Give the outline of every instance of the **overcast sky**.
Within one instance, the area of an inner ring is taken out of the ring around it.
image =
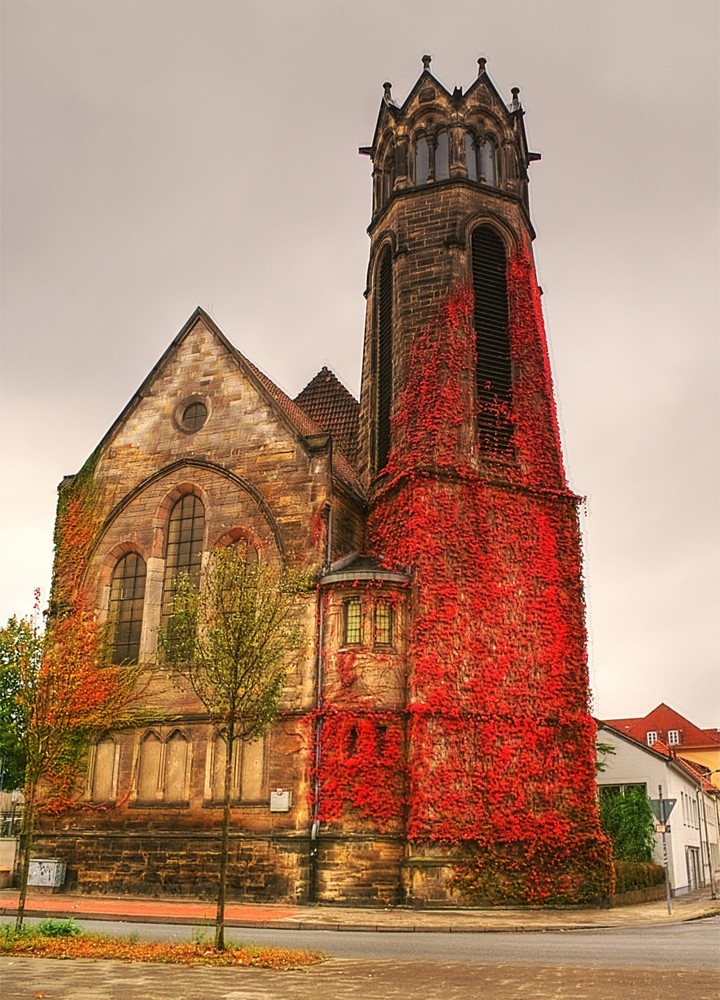
[[[567,466],[573,489],[589,499],[583,524],[594,710],[603,717],[640,715],[664,700],[703,726],[719,725],[718,634],[720,523],[718,516],[718,6],[716,0],[512,0],[347,0],[2,0],[2,468],[0,621],[31,609],[34,586],[48,592],[56,486],[63,475],[76,472],[195,307],[203,306],[237,347],[294,396],[324,363],[358,394],[371,197],[370,162],[356,151],[371,140],[385,79],[401,103],[422,70],[422,53],[433,55],[432,71],[449,88],[472,84],[481,54],[500,93],[520,85],[531,148],[543,154],[531,171],[531,205]]]

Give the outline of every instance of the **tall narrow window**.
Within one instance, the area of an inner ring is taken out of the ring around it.
[[[480,226],[472,234],[472,264],[475,301],[474,314],[477,354],[476,385],[478,412],[478,425],[481,449],[500,455],[512,453],[513,426],[511,419],[512,389],[506,272],[506,256],[503,242],[494,230],[486,226]]]
[[[391,442],[391,422],[393,367],[393,308],[392,261],[389,246],[384,252],[378,268],[377,307],[377,422],[376,445],[376,473],[380,473],[387,463],[389,457]]]
[[[380,600],[375,604],[374,615],[374,641],[375,645],[384,645],[388,646],[392,645],[393,637],[393,618],[392,607],[389,601],[384,600]]]
[[[356,645],[361,643],[361,603],[360,598],[350,598],[344,602],[344,645]]]
[[[163,615],[165,619],[169,616],[178,576],[186,572],[195,583],[199,581],[204,534],[204,506],[201,500],[193,494],[185,494],[174,506],[169,517],[166,551],[166,561],[163,597]]]
[[[449,178],[449,143],[448,132],[444,130],[438,133],[436,141],[435,153],[434,176],[435,180],[443,180]]]
[[[488,185],[497,186],[497,153],[495,144],[492,140],[485,138],[480,145],[480,170],[481,180]]]
[[[137,553],[131,552],[121,558],[116,565],[112,576],[109,613],[112,631],[112,661],[117,664],[137,662],[139,654],[146,580],[146,563]]]
[[[419,186],[427,183],[429,178],[430,154],[428,139],[421,135],[415,140],[414,177],[415,185]]]
[[[477,149],[473,135],[467,132],[464,134],[464,144],[467,172],[468,179],[472,181],[478,181],[477,153]]]

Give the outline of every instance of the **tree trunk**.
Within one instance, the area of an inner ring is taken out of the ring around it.
[[[227,732],[227,745],[224,780],[224,797],[220,852],[218,894],[215,927],[215,949],[221,951],[225,949],[224,931],[225,921],[226,887],[229,846],[230,809],[232,786],[232,767],[235,748],[235,733],[234,720],[230,720]]]
[[[20,930],[23,926],[28,884],[30,857],[33,842],[35,821],[36,783],[33,783],[30,788],[28,797],[24,805],[20,842],[20,876],[19,895],[15,929]]]

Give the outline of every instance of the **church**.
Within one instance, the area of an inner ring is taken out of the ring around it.
[[[242,744],[235,762],[228,892],[233,899],[419,906],[589,902],[611,889],[610,853],[599,826],[595,798],[595,729],[589,713],[585,613],[576,497],[566,483],[533,251],[527,170],[540,156],[529,149],[517,87],[505,103],[480,60],[472,86],[451,92],[433,75],[426,55],[420,77],[401,104],[386,83],[371,145],[360,149],[372,165],[372,208],[361,394],[359,402],[326,367],[292,400],[236,348],[202,308],[190,317],[78,474],[60,484],[60,504],[93,496],[82,557],[75,567],[87,598],[109,628],[114,662],[140,663],[148,677],[158,722],[106,735],[91,749],[83,791],[74,807],[44,818],[35,851],[68,861],[68,886],[80,891],[214,896],[225,748],[196,697],[173,678],[158,650],[158,629],[166,622],[178,573],[200,580],[209,551],[240,543],[252,557],[303,572],[312,583],[299,600],[306,642],[288,668],[279,717],[262,739]],[[59,529],[56,581],[69,564]]]

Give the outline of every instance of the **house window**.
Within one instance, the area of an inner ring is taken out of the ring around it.
[[[388,461],[391,444],[391,420],[393,377],[393,296],[392,263],[390,248],[384,250],[378,269],[377,302],[377,395],[376,472],[382,471]]]
[[[390,602],[381,600],[376,603],[374,610],[374,644],[390,646],[393,640],[393,610]]]
[[[648,731],[646,734],[646,742],[649,747],[652,747],[656,743],[658,739],[658,735],[657,731]]]
[[[679,730],[674,729],[668,731],[668,746],[676,746],[680,744],[681,740],[681,735]]]
[[[490,226],[480,226],[472,233],[472,272],[474,296],[474,323],[477,350],[476,391],[480,445],[483,451],[500,455],[512,454],[513,425],[511,420],[512,400],[512,382],[505,247],[499,235]]]
[[[361,641],[361,603],[360,598],[350,598],[344,602],[344,645],[358,645]]]
[[[205,515],[203,502],[193,494],[186,494],[177,501],[170,514],[166,547],[166,561],[163,597],[163,616],[166,621],[170,614],[172,601],[175,593],[177,577],[181,574],[187,574],[194,583],[199,582],[204,535]]]
[[[137,662],[139,655],[146,580],[146,563],[136,552],[130,552],[121,558],[116,565],[112,576],[109,613],[112,632],[112,662],[116,664]]]

